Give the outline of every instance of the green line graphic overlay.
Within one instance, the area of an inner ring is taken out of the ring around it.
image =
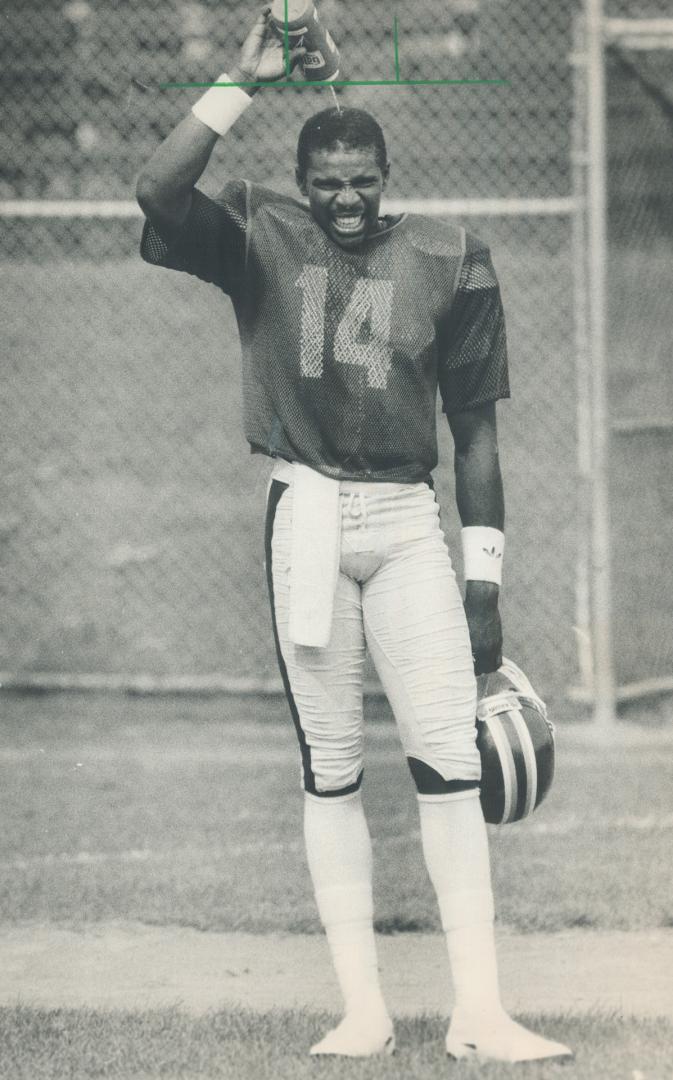
[[[319,80],[293,81],[291,77],[291,68],[288,23],[288,0],[284,0],[284,12],[285,18],[284,35],[285,79],[271,82],[260,81],[214,82],[168,82],[158,84],[159,89],[207,89],[215,87],[233,87],[254,89],[267,88],[283,89],[292,88],[296,90],[325,87],[406,87],[441,86],[509,86],[508,80],[498,78],[422,79],[400,79],[398,17],[394,14],[393,31],[395,78],[375,80]]]
[[[406,79],[404,80],[320,80],[297,82],[290,80],[270,82],[253,82],[249,81],[227,82],[171,82],[158,84],[159,89],[206,89],[214,87],[265,88],[292,88],[296,90],[319,87],[331,87],[368,86],[372,87],[417,86],[439,86],[482,85],[505,86],[509,85],[508,80],[500,79]]]

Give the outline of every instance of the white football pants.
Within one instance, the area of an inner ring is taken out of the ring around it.
[[[362,677],[367,646],[396,719],[403,747],[420,792],[442,794],[442,781],[475,783],[480,777],[480,760],[475,741],[476,688],[469,636],[462,600],[440,524],[438,504],[428,484],[340,482],[341,544],[331,638],[325,649],[293,644],[288,635],[292,507],[292,486],[274,480],[270,486],[267,522],[267,568],[280,666],[301,747],[304,790],[322,797],[350,794],[360,786],[363,763]]]

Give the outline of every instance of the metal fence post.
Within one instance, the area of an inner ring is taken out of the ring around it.
[[[615,715],[615,686],[613,666],[611,612],[612,608],[608,476],[609,426],[608,420],[606,332],[607,216],[606,113],[603,0],[586,0],[587,34],[588,240],[589,343],[592,366],[591,390],[593,427],[592,470],[592,620],[594,659],[593,707],[595,725],[605,729],[613,723]]]

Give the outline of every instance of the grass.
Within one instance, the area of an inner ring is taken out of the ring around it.
[[[431,1016],[397,1022],[397,1052],[393,1058],[361,1061],[311,1060],[305,1051],[334,1019],[326,1015],[279,1011],[262,1015],[242,1010],[219,1012],[197,1019],[176,1010],[139,1013],[28,1009],[20,1007],[0,1009],[0,1075],[17,1080],[56,1080],[98,1077],[113,1080],[200,1080],[220,1078],[224,1080],[300,1080],[311,1078],[430,1080],[455,1076],[458,1080],[498,1080],[511,1076],[524,1076],[529,1080],[576,1080],[631,1080],[639,1074],[642,1080],[670,1080],[670,1047],[673,1041],[673,1025],[665,1021],[633,1021],[614,1015],[522,1017],[523,1021],[572,1046],[577,1057],[570,1063],[551,1062],[514,1066],[448,1062],[443,1051],[444,1022]]]
[[[117,919],[218,930],[317,932],[318,926],[303,853],[296,741],[285,702],[80,695],[27,696],[6,694],[1,697],[4,745],[0,753],[0,921],[83,923]],[[670,925],[673,912],[670,890],[670,844],[673,827],[672,742],[667,732],[629,747],[586,748],[572,726],[560,730],[556,782],[546,802],[527,822],[491,831],[494,879],[500,923],[524,932],[580,927],[638,929]],[[387,933],[438,929],[436,906],[422,861],[414,794],[392,724],[374,721],[387,714],[382,706],[371,705],[364,793],[375,849],[377,926]]]
[[[74,695],[5,695],[0,696],[3,736],[0,752],[0,925],[55,923],[90,929],[98,920],[129,919],[163,926],[182,925],[211,930],[244,929],[258,932],[318,930],[302,849],[297,754],[285,704],[279,701]],[[448,1063],[443,1052],[444,1021],[434,1015],[402,1020],[397,1024],[398,1052],[394,1059],[355,1062],[313,1061],[305,1051],[334,1019],[312,1011],[257,1013],[235,1008],[195,1016],[178,1009],[119,1011],[30,1007],[19,1004],[0,1008],[0,1077],[10,1080],[268,1080],[384,1080],[478,1080],[503,1080],[510,1075],[539,1080],[671,1080],[670,1059],[673,1031],[670,1021],[635,1019],[601,1013],[521,1017],[529,1025],[571,1045],[577,1053],[573,1064],[541,1063],[522,1067]],[[673,825],[673,793],[670,782],[673,741],[668,730],[635,741],[626,754],[622,747],[587,748],[579,724],[561,730],[557,779],[549,798],[528,823],[490,832],[500,922],[524,931],[569,927],[636,928],[670,925],[670,836]],[[375,846],[378,930],[393,933],[438,929],[435,907],[421,859],[414,795],[393,729],[380,706],[371,706],[365,796]]]

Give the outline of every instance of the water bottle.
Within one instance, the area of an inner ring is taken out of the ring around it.
[[[307,50],[301,61],[305,78],[309,81],[333,81],[338,77],[340,60],[338,50],[329,32],[319,21],[316,8],[312,0],[273,0],[270,19],[279,37],[284,40],[287,28],[288,43],[290,48],[303,47]]]

